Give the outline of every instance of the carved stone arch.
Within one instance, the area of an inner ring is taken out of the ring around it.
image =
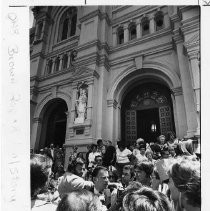
[[[128,81],[126,82],[128,76],[132,74],[136,73],[135,77],[139,78],[148,76],[149,77],[153,77],[158,78],[165,82],[170,89],[176,88],[181,86],[181,82],[177,74],[166,65],[163,64],[158,62],[150,61],[148,61],[143,63],[143,69],[138,71],[134,65],[132,65],[128,67],[122,72],[118,75],[112,84],[107,96],[107,100],[115,100],[120,98],[119,95],[121,91],[122,91],[120,87],[124,87],[127,82],[128,84]],[[144,69],[148,69],[145,72]]]
[[[43,98],[38,104],[36,109],[35,111],[34,118],[42,118],[44,113],[44,109],[50,101],[57,98],[61,98],[62,99],[66,102],[68,110],[69,112],[71,109],[71,97],[72,99],[71,95],[70,95],[66,93],[61,91],[57,91],[55,98],[52,93],[49,94],[44,97]]]

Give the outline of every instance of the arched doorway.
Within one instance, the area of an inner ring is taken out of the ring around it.
[[[66,102],[63,99],[57,98],[49,101],[45,107],[45,111],[43,117],[41,133],[39,144],[39,149],[41,148],[48,147],[52,143],[56,146],[63,147],[61,146],[65,143],[66,129],[67,118],[66,113],[68,110]]]
[[[135,142],[137,138],[143,138],[147,142],[155,142],[157,137],[161,134],[167,134],[168,131],[175,131],[173,112],[170,89],[164,85],[157,83],[152,82],[148,82],[136,86],[131,90],[127,93],[123,100],[121,110],[121,127],[122,135],[121,133],[122,140],[125,140],[127,144]]]

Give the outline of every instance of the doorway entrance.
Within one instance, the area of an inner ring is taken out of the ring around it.
[[[160,135],[159,112],[158,108],[151,108],[153,109],[139,110],[137,112],[137,137],[141,137],[142,138],[147,142],[155,142],[158,135]]]
[[[147,142],[157,142],[157,137],[161,134],[166,135],[170,131],[175,132],[174,128],[174,118],[172,113],[173,109],[171,99],[171,93],[169,89],[165,86],[161,84],[155,83],[146,83],[137,86],[127,93],[122,103],[121,112],[121,139],[125,141],[127,145],[135,142],[139,138],[143,138]]]
[[[54,99],[47,105],[46,110],[44,114],[42,128],[40,140],[39,145],[39,149],[46,147],[48,147],[52,143],[56,146],[63,147],[61,146],[65,143],[66,129],[66,124],[67,120],[66,113],[68,111],[67,106],[64,100],[57,98],[58,99]]]

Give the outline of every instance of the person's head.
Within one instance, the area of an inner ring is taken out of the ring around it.
[[[77,152],[78,148],[77,146],[73,146],[73,152]]]
[[[117,143],[118,147],[120,151],[123,151],[126,147],[125,143],[122,141],[118,142]]]
[[[95,155],[95,162],[97,166],[101,166],[103,161],[102,158],[102,156],[101,155],[97,155],[96,157]]]
[[[122,174],[122,184],[127,186],[129,183],[129,182],[133,181],[135,175],[132,168],[128,165],[127,166],[129,168],[125,168],[126,166],[124,166]]]
[[[183,142],[185,150],[187,150],[184,152],[188,152],[185,154],[189,155],[193,155],[194,154],[193,143],[194,141],[191,139],[189,139]]]
[[[51,150],[52,149],[54,148],[54,144],[52,142],[50,145]]]
[[[175,137],[175,133],[171,131],[169,131],[166,136],[166,140],[169,141],[174,141]]]
[[[146,145],[144,144],[140,144],[139,147],[140,154],[144,156],[146,151]]]
[[[101,148],[101,153],[104,155],[106,151],[106,148],[104,144]]]
[[[169,146],[169,148],[168,146],[169,152],[171,156],[171,157],[175,157],[176,153],[175,152],[175,146]]]
[[[91,147],[92,152],[94,152],[94,154],[97,150],[97,145],[96,144],[92,144]]]
[[[85,167],[85,163],[80,159],[81,160],[76,160],[74,161],[70,164],[69,165],[67,170],[72,173],[78,176],[82,177],[82,176],[84,172]]]
[[[91,145],[87,145],[87,150],[90,151],[91,151]]]
[[[151,176],[151,187],[155,190],[157,190],[159,186],[160,182],[160,178],[158,172],[156,168],[155,167]]]
[[[125,196],[123,199],[123,207],[124,211],[130,211],[128,210],[136,211],[140,211],[138,210],[145,211],[167,211],[172,210],[172,206],[167,197],[163,194],[148,187],[143,187],[139,189],[139,190],[131,192],[125,195]]]
[[[169,158],[170,155],[168,146],[164,146],[162,150],[161,151],[161,158],[165,159]]]
[[[36,196],[38,193],[49,181],[50,176],[52,172],[51,167],[52,169],[52,159],[45,155],[36,154],[32,154],[30,158],[30,170],[31,188],[31,196]]]
[[[136,144],[137,148],[142,144],[146,143],[144,141],[144,139],[140,138],[139,138],[136,140]]]
[[[103,146],[103,142],[102,139],[98,139],[97,142],[98,147],[102,147]]]
[[[152,163],[148,161],[142,161],[144,162],[137,163],[134,167],[135,176],[137,181],[141,183],[143,184],[141,185],[148,185],[148,184],[151,180],[151,176],[153,172],[154,167]]]
[[[108,171],[105,167],[101,166],[97,166],[93,171],[92,174],[94,185],[95,183],[95,188],[100,192],[107,188],[109,181],[109,175]]]
[[[56,211],[96,211],[100,210],[102,204],[97,196],[94,196],[94,194],[88,190],[82,189],[83,190],[74,191],[64,195],[59,203],[57,208]]]
[[[183,203],[185,209],[190,210],[189,206],[190,207],[200,207],[201,203],[201,189],[200,166],[200,162],[192,159],[188,157],[184,156],[185,157],[177,158],[175,162],[171,167],[169,171],[169,178],[171,178],[175,186],[181,194]]]
[[[118,172],[115,170],[111,171],[109,171],[109,181],[112,182],[117,182],[118,178]]]
[[[160,135],[159,138],[159,142],[161,145],[165,144],[165,136],[164,135]]]
[[[84,153],[80,152],[77,154],[77,158],[81,158],[84,159],[83,154]]]
[[[145,155],[148,159],[150,162],[153,158],[153,152],[151,150],[147,149],[145,153]]]

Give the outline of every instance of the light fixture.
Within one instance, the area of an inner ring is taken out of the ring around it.
[[[151,132],[154,133],[156,132],[157,128],[156,129],[156,125],[153,121],[151,124]]]

